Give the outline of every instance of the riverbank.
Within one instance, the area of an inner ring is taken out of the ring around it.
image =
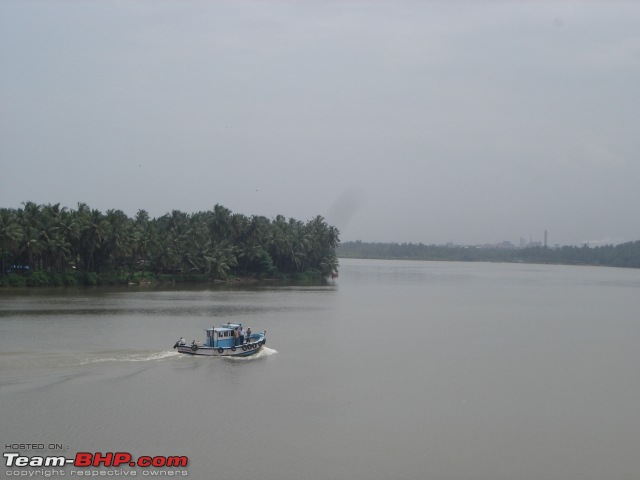
[[[28,273],[10,273],[0,277],[0,287],[26,288],[41,287],[109,286],[143,285],[147,286],[169,284],[222,284],[235,285],[288,282],[318,284],[326,283],[326,279],[316,270],[311,270],[300,273],[291,273],[287,274],[279,273],[270,276],[240,275],[230,275],[223,278],[217,278],[210,275],[194,273],[156,274],[149,272],[136,272],[132,274],[120,273],[69,272],[63,274],[40,271]]]

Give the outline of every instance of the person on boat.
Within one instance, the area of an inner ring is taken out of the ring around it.
[[[238,331],[238,327],[236,327],[235,329],[234,327],[233,334],[234,342],[234,346],[237,346],[238,344],[238,339],[239,335]]]
[[[247,327],[246,334],[246,342],[249,343],[250,341],[251,334],[251,330],[250,327]]]
[[[179,340],[179,345],[183,346],[186,345],[186,341],[182,336]]]
[[[243,345],[245,342],[246,335],[246,331],[243,326],[242,328],[241,326],[240,335],[240,345]]]

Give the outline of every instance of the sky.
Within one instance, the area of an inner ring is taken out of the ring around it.
[[[237,214],[292,217],[306,222],[319,214],[340,230],[341,241],[479,244],[543,240],[547,230],[549,245],[609,244],[640,240],[640,1],[316,1],[0,0],[0,208],[20,208],[26,201],[77,208],[79,201],[104,212],[118,208],[133,217],[140,208],[156,218],[177,209],[191,214],[221,204]]]

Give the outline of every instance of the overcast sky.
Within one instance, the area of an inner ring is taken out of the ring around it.
[[[26,201],[77,208],[78,201],[102,211],[119,208],[132,217],[141,208],[155,218],[175,209],[194,213],[221,204],[238,214],[293,217],[305,221],[320,214],[340,229],[342,240],[472,244],[542,239],[547,229],[549,244],[616,243],[640,239],[640,2],[456,1],[81,1],[0,0],[0,207],[19,208]]]

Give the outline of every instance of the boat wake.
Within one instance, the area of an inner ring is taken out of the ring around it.
[[[116,352],[102,352],[102,355],[106,354],[110,356],[101,356],[84,360],[80,364],[82,365],[105,362],[143,362],[158,361],[174,357],[180,357],[180,355],[177,351],[171,350],[164,350],[166,351],[140,352],[136,353]]]
[[[154,362],[172,358],[194,358],[189,355],[182,355],[176,350],[167,350],[163,351],[151,351],[134,353],[123,351],[118,351],[96,352],[95,358],[85,358],[80,361],[78,365],[85,365],[108,362]],[[227,360],[240,361],[247,361],[267,357],[277,353],[275,349],[264,346],[260,351],[253,355],[246,357],[222,357]],[[206,357],[209,358],[221,358],[219,357]]]
[[[239,356],[237,357],[217,357],[220,358],[224,358],[225,360],[236,361],[252,361],[258,359],[267,357],[277,353],[279,353],[274,349],[265,346],[253,355],[244,357]]]
[[[257,355],[262,356],[269,356],[278,353],[276,350],[265,346],[263,348]]]

